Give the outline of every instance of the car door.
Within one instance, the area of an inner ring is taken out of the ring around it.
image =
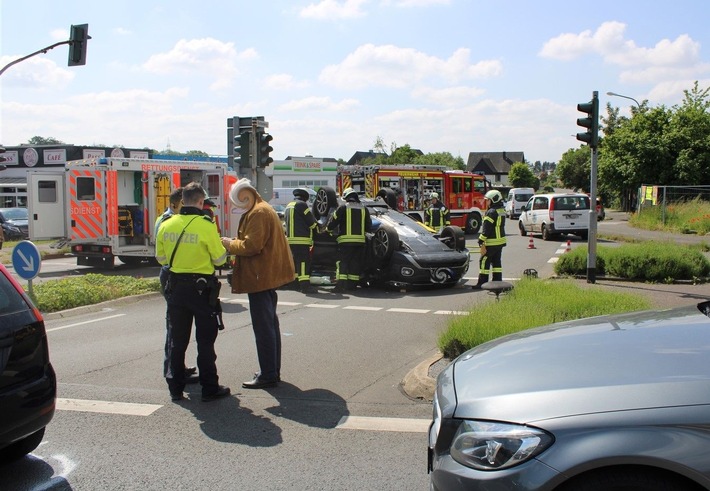
[[[531,232],[541,233],[543,225],[546,224],[549,213],[549,198],[546,196],[536,196],[532,198],[531,227]]]
[[[533,204],[535,197],[529,199],[527,203],[524,206],[524,211],[521,210],[521,214],[519,218],[519,222],[526,232],[533,232],[532,225],[532,212]]]

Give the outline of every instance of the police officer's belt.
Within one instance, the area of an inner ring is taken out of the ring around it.
[[[208,282],[212,281],[216,278],[214,274],[206,274],[184,273],[178,273],[170,272],[171,280],[178,282],[194,282],[200,279],[204,279],[208,281]]]

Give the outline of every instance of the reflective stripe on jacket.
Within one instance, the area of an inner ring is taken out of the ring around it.
[[[337,237],[337,244],[350,243],[365,243],[365,232],[372,229],[372,222],[369,212],[361,203],[350,201],[338,207],[327,226],[327,229],[332,231],[339,226],[339,234]]]
[[[500,207],[491,208],[487,211],[482,224],[482,230],[479,236],[478,242],[488,246],[505,245],[507,242],[505,235],[505,221],[506,217],[504,208]]]
[[[289,203],[286,207],[284,213],[287,240],[290,245],[306,245],[311,246],[313,243],[313,231],[317,225],[316,221],[307,203],[300,200],[296,200]]]

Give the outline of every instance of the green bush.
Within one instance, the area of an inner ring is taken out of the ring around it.
[[[668,242],[655,242],[649,241],[635,244],[626,244],[616,247],[608,247],[600,246],[597,251],[596,270],[599,275],[605,275],[633,280],[639,280],[653,282],[667,282],[675,280],[695,280],[708,277],[710,273],[710,262],[702,253],[698,247],[682,246]],[[586,274],[587,266],[587,248],[578,248],[561,256],[554,268],[556,274],[573,276]]]
[[[509,294],[501,296],[500,302],[490,302],[475,308],[466,316],[453,318],[446,331],[439,337],[438,344],[439,348],[446,357],[452,359],[465,351],[478,345],[505,335],[548,324],[606,314],[648,309],[650,305],[646,299],[638,295],[607,292],[593,287],[581,288],[570,280],[556,280],[522,279]]]
[[[126,276],[106,276],[98,274],[86,274],[86,275],[46,281],[33,286],[34,299],[35,303],[41,312],[53,312],[128,296],[159,291],[159,280],[138,278]]]

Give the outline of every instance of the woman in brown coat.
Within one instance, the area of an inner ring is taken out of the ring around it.
[[[278,299],[276,289],[293,281],[295,277],[292,255],[279,218],[272,206],[263,200],[248,179],[240,179],[230,189],[230,199],[237,209],[242,213],[236,238],[222,238],[222,242],[229,254],[235,256],[231,285],[233,293],[247,293],[260,370],[251,381],[243,382],[242,387],[250,389],[258,389],[276,386],[280,380],[281,356],[281,337],[278,317],[276,311]]]

